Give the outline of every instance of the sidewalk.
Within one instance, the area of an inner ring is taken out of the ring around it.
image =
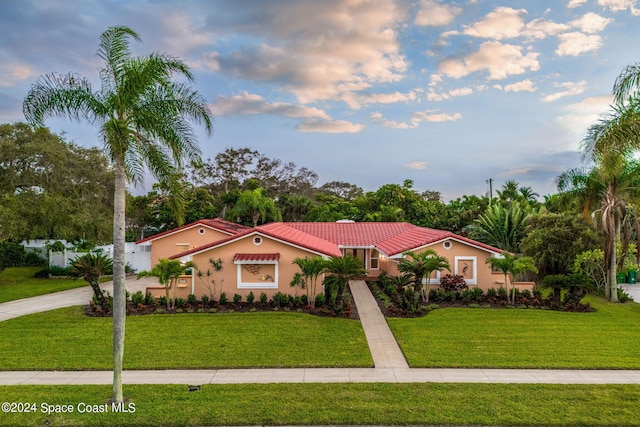
[[[564,384],[640,384],[640,371],[598,370],[474,369],[363,368],[301,368],[297,369],[232,369],[210,370],[155,370],[123,371],[123,384],[173,384],[196,385],[208,384],[283,383],[471,383]],[[57,385],[112,384],[112,371],[8,371],[0,373],[0,385]]]

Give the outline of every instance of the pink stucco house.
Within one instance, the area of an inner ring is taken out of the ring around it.
[[[191,293],[197,296],[208,295],[215,289],[215,299],[224,291],[229,298],[235,294],[246,295],[251,291],[257,296],[263,291],[270,297],[277,292],[296,293],[289,285],[298,268],[293,262],[294,258],[320,256],[325,258],[349,255],[358,257],[367,271],[367,277],[377,277],[383,270],[390,275],[398,275],[397,264],[407,250],[420,252],[430,248],[448,259],[452,269],[451,273],[462,275],[469,286],[478,286],[484,290],[503,286],[503,274],[493,271],[485,262],[487,258],[501,255],[501,249],[449,232],[421,227],[406,223],[362,222],[341,221],[332,223],[308,222],[271,223],[252,228],[218,219],[198,221],[173,230],[143,239],[137,244],[151,244],[152,266],[162,257],[194,262],[196,266],[195,274],[182,277],[176,287],[176,296],[184,298]],[[223,268],[218,272],[211,268],[210,260],[222,260]],[[164,294],[163,288],[149,288],[156,297]],[[436,272],[431,279],[431,284],[439,284],[440,273]]]

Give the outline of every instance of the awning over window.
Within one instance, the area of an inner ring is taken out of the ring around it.
[[[254,262],[275,261],[279,261],[280,255],[279,253],[261,253],[249,254],[235,253],[233,261],[236,262],[240,261],[245,262]]]

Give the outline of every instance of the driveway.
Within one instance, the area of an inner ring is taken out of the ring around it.
[[[94,294],[90,286],[79,288],[18,300],[8,302],[0,304],[0,321],[2,321],[29,314],[47,311],[71,306],[88,304]],[[137,281],[135,277],[129,277],[126,281],[126,288],[131,294],[141,290],[144,293],[146,286],[158,286],[157,278],[143,278]],[[100,284],[101,289],[106,290],[113,295],[113,282],[106,282]]]

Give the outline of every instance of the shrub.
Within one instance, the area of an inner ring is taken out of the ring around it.
[[[49,274],[52,276],[72,276],[74,273],[72,268],[70,267],[65,268],[56,266],[50,266],[49,269]]]
[[[25,266],[46,266],[47,264],[47,260],[40,256],[40,254],[36,251],[30,251],[26,253],[25,260],[24,262]]]
[[[132,303],[137,305],[139,304],[143,304],[145,300],[145,296],[143,295],[142,291],[138,291],[134,293],[131,298]]]
[[[325,305],[326,299],[324,293],[316,295],[315,299],[315,303],[316,307],[321,307]]]
[[[273,302],[276,307],[281,307],[288,306],[290,302],[290,296],[282,293],[283,292],[277,292],[273,297]]]
[[[308,306],[309,304],[308,296],[306,294],[301,296],[301,302],[302,306]]]
[[[175,301],[175,306],[180,309],[182,309],[185,307],[186,303],[185,299],[181,298],[176,298]]]
[[[225,292],[223,292],[220,294],[220,298],[219,303],[222,305],[226,304],[228,301],[228,300],[227,296]]]
[[[38,271],[34,274],[34,278],[48,278],[50,273],[48,268],[44,268],[44,269]]]
[[[621,288],[617,288],[617,292],[618,300],[620,303],[624,303],[629,301],[633,301],[633,298],[629,295]]]
[[[11,240],[5,240],[0,242],[0,271],[4,270],[5,268],[23,266],[25,265],[26,255],[25,249],[19,242]]]
[[[489,298],[497,298],[497,292],[495,288],[491,288],[487,290],[486,297]]]
[[[507,300],[508,296],[508,292],[506,288],[501,286],[497,291],[497,294],[498,298],[502,299]]]
[[[148,305],[152,305],[155,303],[155,299],[151,293],[150,292],[146,292],[144,300],[144,304]]]
[[[267,305],[268,301],[268,298],[265,292],[261,292],[260,297],[259,295],[259,300],[262,305]]]
[[[201,298],[201,301],[204,306],[207,306],[209,302],[209,297],[207,295],[203,295]]]
[[[456,275],[447,274],[442,276],[440,280],[440,288],[447,292],[452,292],[459,293],[468,288],[466,282],[462,276]]]
[[[165,308],[168,304],[168,301],[166,296],[162,295],[164,296],[159,297],[158,301],[160,305],[164,306]]]
[[[252,303],[253,305],[255,298],[255,296],[252,290],[247,296],[246,299],[247,303],[251,305]]]
[[[241,295],[236,293],[233,297],[233,303],[238,304],[241,302],[242,298],[242,296]]]
[[[472,295],[472,299],[475,301],[482,301],[484,296],[484,293],[482,289],[476,286],[476,287],[471,288]]]
[[[460,296],[463,302],[467,303],[467,304],[474,300],[474,294],[472,290],[468,288],[466,289],[464,289],[460,294]]]
[[[193,294],[189,294],[187,298],[187,303],[191,305],[195,305],[197,302],[196,296]]]

